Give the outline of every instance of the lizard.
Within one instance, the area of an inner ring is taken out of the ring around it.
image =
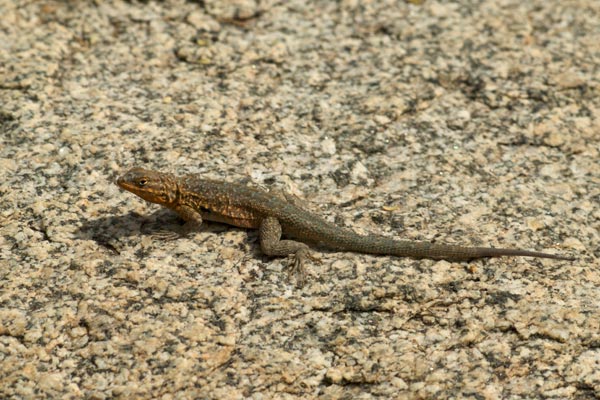
[[[301,207],[297,202],[283,196],[241,184],[205,179],[199,175],[176,176],[172,174],[137,167],[131,169],[117,179],[117,185],[149,202],[158,204],[173,210],[186,222],[184,226],[187,232],[200,226],[204,220],[228,224],[238,227],[258,230],[261,251],[268,256],[279,257],[292,256],[291,270],[295,273],[298,286],[304,283],[304,265],[307,260],[320,261],[309,252],[307,242],[333,250],[392,256],[453,261],[467,261],[484,258],[508,256],[521,256],[573,261],[574,257],[519,249],[462,246],[409,240],[397,240],[386,236],[372,235],[361,235],[350,229],[338,226]]]

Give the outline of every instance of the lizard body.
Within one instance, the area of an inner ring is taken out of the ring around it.
[[[285,198],[262,190],[238,184],[204,179],[195,174],[181,177],[141,168],[133,168],[116,180],[118,185],[147,201],[159,204],[175,211],[185,220],[188,226],[199,226],[204,219],[244,228],[258,229],[262,252],[270,256],[285,256],[294,255],[294,269],[302,280],[303,264],[307,258],[313,259],[305,242],[309,242],[334,250],[404,257],[439,259],[454,261],[466,261],[480,258],[508,256],[522,256],[568,260],[574,260],[570,257],[527,250],[478,247],[467,247],[406,240],[399,240],[377,235],[360,235],[349,229],[339,227],[298,206]],[[299,241],[281,239],[282,234]]]

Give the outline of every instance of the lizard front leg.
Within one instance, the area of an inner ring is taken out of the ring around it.
[[[307,259],[318,261],[314,257],[310,255],[309,248],[306,244],[300,242],[289,240],[281,240],[282,230],[281,226],[278,220],[274,217],[269,216],[262,220],[259,230],[259,236],[262,251],[269,256],[288,256],[293,255],[294,259],[290,272],[294,273],[298,285],[303,286],[305,279],[305,273],[304,264]]]
[[[189,206],[183,205],[179,205],[172,210],[176,211],[185,222],[183,229],[183,237],[189,233],[194,230],[198,229],[201,225],[203,221],[201,214],[193,208]]]
[[[175,207],[173,209],[185,222],[182,229],[176,231],[159,229],[161,230],[153,233],[152,237],[163,240],[175,240],[179,238],[187,236],[191,232],[197,229],[202,223],[202,215],[190,207],[184,205]]]

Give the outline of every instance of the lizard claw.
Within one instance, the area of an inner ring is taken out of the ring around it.
[[[295,255],[291,261],[288,270],[288,279],[292,281],[292,277],[295,278],[297,288],[298,287],[303,287],[306,281],[306,273],[303,260],[296,255]]]

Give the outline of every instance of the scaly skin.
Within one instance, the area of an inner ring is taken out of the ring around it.
[[[311,258],[308,246],[301,242],[309,242],[334,250],[346,251],[403,257],[441,259],[452,261],[467,261],[480,258],[508,256],[524,256],[573,261],[572,257],[525,250],[477,247],[467,247],[411,241],[403,241],[375,235],[362,236],[349,229],[338,227],[310,212],[299,207],[284,197],[271,194],[265,191],[237,184],[203,179],[196,175],[178,176],[140,168],[133,168],[118,179],[117,183],[120,187],[133,193],[147,201],[159,204],[175,211],[186,221],[188,226],[199,226],[203,220],[215,221],[245,228],[258,229],[262,251],[269,256],[285,256],[294,255],[294,270],[297,274],[299,282],[303,282],[303,264],[307,258]],[[282,234],[297,240],[281,240]]]

